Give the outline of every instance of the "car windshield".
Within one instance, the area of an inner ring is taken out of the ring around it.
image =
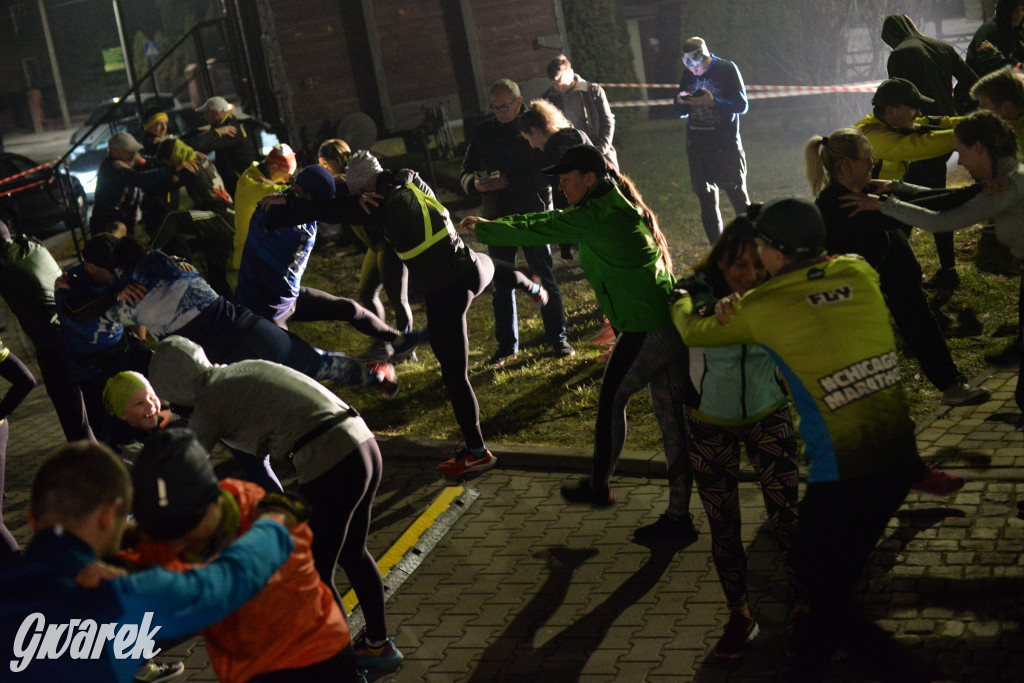
[[[114,121],[131,117],[138,115],[133,96],[114,104],[112,110],[110,102],[105,103],[96,108],[86,121],[85,125],[90,126],[103,121]],[[143,95],[143,108],[154,106],[170,109],[176,106],[172,98],[160,96],[156,97]]]

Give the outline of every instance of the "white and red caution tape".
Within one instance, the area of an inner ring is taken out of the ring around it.
[[[12,181],[52,166],[58,161],[54,160],[35,167],[4,178],[0,179],[0,194],[7,196],[47,183],[49,180],[42,180],[18,187],[8,191],[4,191],[2,187]]]
[[[868,82],[819,86],[781,85],[745,85],[748,100],[802,96],[837,92],[844,93],[863,92],[872,94],[879,85],[878,81]],[[609,102],[611,107],[665,106],[674,104],[676,100],[672,99],[655,99]],[[678,89],[679,84],[601,83],[602,87],[642,88],[665,89]]]

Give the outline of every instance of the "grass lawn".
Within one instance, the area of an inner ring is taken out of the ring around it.
[[[524,298],[518,298],[521,348],[518,358],[497,371],[484,363],[496,349],[490,293],[486,292],[473,303],[469,318],[471,379],[480,403],[483,432],[488,442],[590,447],[602,366],[596,357],[604,350],[587,342],[600,328],[601,314],[576,261],[566,262],[555,256],[556,276],[562,289],[570,342],[578,349],[576,357],[561,360],[548,356],[537,308]],[[685,148],[685,123],[674,119],[636,123],[617,137],[618,159],[658,216],[672,248],[677,274],[707,249],[696,200],[690,190]],[[934,302],[946,329],[953,355],[965,375],[972,379],[985,372],[983,354],[1003,346],[1015,331],[1018,281],[981,271],[976,264],[979,226],[957,233],[958,268],[964,283],[947,301]],[[742,122],[752,200],[759,201],[786,195],[810,196],[802,168],[802,145],[811,132],[827,132],[808,111],[766,106],[760,109],[755,105]],[[437,364],[428,347],[418,351],[418,360],[399,366],[402,393],[390,402],[368,389],[342,389],[339,394],[357,407],[377,434],[457,439],[461,438],[446,399]],[[303,283],[341,295],[355,297],[361,257],[348,250],[340,252],[331,240],[320,240]],[[366,347],[369,340],[340,323],[295,324],[293,330],[320,348],[356,351]],[[660,450],[660,434],[645,392],[631,402],[627,449]],[[915,419],[925,417],[937,408],[939,393],[924,379],[915,361],[903,358],[903,372]],[[926,274],[934,270],[937,262],[931,236],[916,230],[912,242]],[[417,327],[425,324],[421,302],[412,297]],[[457,176],[459,162],[437,166]],[[402,159],[385,159],[385,166],[402,167]],[[732,214],[727,198],[721,198],[727,221]],[[473,249],[484,250],[472,237],[463,236]],[[967,176],[960,168],[954,177],[965,183]],[[460,199],[442,194],[442,202]]]

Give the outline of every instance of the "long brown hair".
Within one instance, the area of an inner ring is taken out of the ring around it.
[[[750,229],[744,229],[744,223],[749,224],[749,220],[744,215],[740,215],[726,225],[719,237],[712,247],[691,269],[696,273],[703,274],[711,280],[716,282],[715,274],[722,275],[720,264],[724,261],[727,267],[735,263],[748,248],[756,248],[755,240],[747,235],[753,234]]]
[[[644,202],[640,193],[633,182],[626,176],[610,170],[609,175],[625,198],[640,210],[643,219],[660,250],[662,262],[668,271],[672,272],[672,260],[667,240],[659,227],[656,215]]]
[[[964,118],[954,127],[954,135],[961,144],[971,146],[979,142],[987,151],[991,159],[993,176],[995,175],[996,167],[1000,159],[1007,157],[1015,157],[1018,147],[1015,133],[1006,122],[992,112],[983,110],[975,112]]]

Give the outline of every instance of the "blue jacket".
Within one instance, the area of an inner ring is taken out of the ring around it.
[[[54,290],[63,348],[67,352],[65,358],[73,377],[77,380],[83,380],[103,373],[105,369],[87,361],[89,357],[96,357],[117,347],[124,337],[124,326],[98,316],[86,321],[76,319],[74,313],[101,299],[108,297],[115,291],[113,287],[95,282],[85,272],[82,263],[69,268],[63,280],[69,287],[59,287]]]
[[[676,102],[675,109],[680,118],[688,118],[687,139],[687,148],[708,149],[742,147],[739,128],[739,116],[747,112],[748,105],[742,76],[734,63],[712,55],[712,63],[703,75],[697,76],[684,67],[680,84],[680,91],[694,93],[703,88],[709,91],[715,99],[714,107],[694,107]]]
[[[317,230],[317,221],[301,222],[288,220],[288,210],[284,207],[273,207],[269,210],[257,209],[253,214],[242,255],[235,295],[235,303],[271,320],[286,318],[292,311],[299,292],[302,277],[315,242]]]
[[[58,528],[37,532],[22,559],[0,574],[0,671],[21,683],[50,683],[61,680],[88,683],[131,681],[138,666],[147,658],[126,648],[127,658],[117,659],[115,640],[108,640],[96,658],[75,657],[76,652],[97,641],[86,632],[91,628],[94,634],[105,624],[113,624],[114,634],[129,625],[146,625],[147,613],[152,613],[146,633],[155,640],[164,641],[191,634],[227,616],[258,592],[289,556],[294,545],[286,527],[268,520],[256,522],[250,531],[205,567],[178,574],[158,567],[105,582],[97,589],[83,589],[73,581],[80,569],[98,558],[91,547],[73,534]],[[59,658],[36,659],[48,640],[40,637],[33,648],[33,632],[54,630],[65,624],[52,646],[60,654]],[[32,626],[17,643],[19,631],[29,616],[38,613],[45,619],[45,627]],[[28,666],[15,673],[9,673],[25,659]],[[18,657],[16,644],[24,651]]]

